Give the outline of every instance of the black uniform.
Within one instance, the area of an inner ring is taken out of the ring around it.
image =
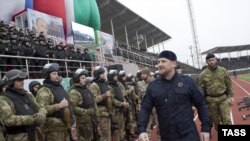
[[[149,84],[145,95],[143,100],[141,110],[139,114],[138,129],[138,133],[146,132],[147,125],[152,108],[155,106],[158,117],[160,133],[161,137],[161,141],[200,141],[199,133],[197,131],[196,125],[194,121],[194,115],[192,109],[193,104],[197,108],[200,120],[202,124],[201,131],[204,132],[210,132],[211,124],[209,119],[208,112],[206,107],[205,100],[202,94],[195,83],[192,78],[179,74],[175,74],[171,80],[167,80],[163,78],[158,78]]]

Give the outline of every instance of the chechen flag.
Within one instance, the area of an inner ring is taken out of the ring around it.
[[[9,22],[10,21],[13,19],[13,16],[17,15],[17,14],[22,12],[23,11],[27,8],[28,8],[32,9],[33,5],[33,0],[0,0],[0,6],[1,4],[0,13],[0,20],[7,21]]]
[[[64,28],[66,32],[66,36],[71,34],[71,22],[75,22],[81,24],[92,27],[95,29],[100,30],[100,17],[98,7],[96,3],[96,0],[33,0],[34,2],[34,6],[33,4],[34,10],[35,10],[51,15],[62,18],[63,20]]]

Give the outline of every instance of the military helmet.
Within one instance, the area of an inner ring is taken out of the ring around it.
[[[107,77],[109,81],[113,81],[114,76],[117,76],[118,72],[117,74],[117,70],[111,70],[113,69],[109,70]]]
[[[128,82],[132,82],[132,79],[136,77],[131,73],[130,72],[127,76],[127,79],[126,79]]]
[[[99,76],[105,72],[105,68],[101,66],[96,66],[94,70],[94,76],[95,78],[99,78]]]
[[[88,70],[79,68],[80,69],[77,69],[75,73],[74,73],[72,78],[74,83],[79,83],[80,81],[79,77],[80,79],[80,76],[84,75],[87,76],[88,74]]]
[[[3,78],[3,79],[7,85],[12,86],[14,84],[14,80],[19,79],[27,79],[28,77],[27,73],[17,69],[13,69],[9,71],[8,71]]]
[[[126,72],[122,70],[120,72],[119,70],[118,76],[121,77],[125,77],[126,76]]]
[[[45,78],[49,78],[49,74],[54,71],[57,71],[58,73],[59,69],[59,64],[55,63],[50,63],[46,64],[43,68],[43,73],[45,76]]]
[[[124,81],[122,78],[126,76],[126,72],[122,70],[120,72],[119,70],[118,77],[119,82],[120,81]]]
[[[29,91],[32,92],[33,91],[33,87],[37,85],[39,85],[40,87],[41,83],[37,81],[31,81],[29,84]]]

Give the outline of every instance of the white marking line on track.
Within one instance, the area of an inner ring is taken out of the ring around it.
[[[234,125],[234,121],[232,111],[231,107],[230,110],[230,115],[232,124]]]
[[[241,86],[236,82],[233,80],[231,81],[234,83],[241,89],[248,95],[250,96],[250,93]]]

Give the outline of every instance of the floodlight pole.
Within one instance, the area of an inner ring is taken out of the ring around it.
[[[189,13],[191,26],[193,38],[194,45],[196,53],[196,56],[198,68],[201,68],[201,65],[200,67],[201,63],[200,49],[199,46],[198,35],[196,30],[195,19],[193,11],[192,2],[192,0],[187,0],[188,9]]]
[[[192,63],[194,67],[194,57],[192,49],[192,46],[189,46],[191,53]]]

